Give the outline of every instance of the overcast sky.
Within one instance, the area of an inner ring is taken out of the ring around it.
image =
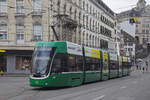
[[[107,5],[115,12],[117,13],[128,10],[136,6],[136,2],[137,4],[138,0],[103,0],[106,4]],[[147,4],[150,4],[150,0],[146,0]]]

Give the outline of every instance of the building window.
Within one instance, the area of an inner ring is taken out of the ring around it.
[[[83,0],[83,10],[85,10],[85,2]]]
[[[138,29],[136,29],[136,33],[138,33]]]
[[[0,13],[7,13],[7,4],[6,0],[0,0]]]
[[[142,33],[145,33],[145,30],[142,30]]]
[[[70,7],[70,18],[72,14],[72,7]]]
[[[88,30],[88,16],[86,16],[86,27]]]
[[[85,29],[85,15],[83,15],[83,26]]]
[[[60,12],[60,4],[61,4],[60,0],[58,0],[57,5],[57,9],[59,15]]]
[[[79,0],[79,7],[81,7],[81,0]]]
[[[16,40],[24,40],[24,26],[22,25],[17,25],[16,28]]]
[[[87,2],[87,13],[89,12],[89,8],[88,7],[89,7]]]
[[[100,48],[102,49],[106,49],[107,51],[108,47],[108,41],[106,41],[102,39],[100,41]]]
[[[0,26],[0,40],[7,40],[7,24],[3,24],[1,25]]]
[[[79,12],[79,25],[81,22],[80,23],[81,20],[81,12]]]
[[[64,14],[66,14],[66,4],[64,4]]]
[[[33,11],[37,12],[41,12],[42,4],[41,0],[33,0]]]
[[[42,40],[42,29],[41,25],[35,25],[33,26],[34,36],[34,40]]]
[[[149,30],[146,30],[146,33],[149,33]]]
[[[74,15],[74,20],[76,20],[77,14],[77,10],[75,10]]]
[[[148,42],[148,38],[143,38],[143,44],[146,44]]]
[[[22,0],[16,0],[16,13],[24,13],[24,1]]]
[[[29,70],[30,69],[31,61],[31,57],[29,56],[16,56],[16,70]]]

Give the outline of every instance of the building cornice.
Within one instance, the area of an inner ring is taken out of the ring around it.
[[[89,0],[89,1],[99,8],[104,12],[110,17],[114,20],[115,19],[114,16],[115,18],[115,14],[103,1],[99,0]],[[107,9],[107,10],[106,11],[106,9]]]

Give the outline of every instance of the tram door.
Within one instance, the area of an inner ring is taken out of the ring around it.
[[[109,78],[109,56],[108,52],[103,51],[103,61],[102,74],[102,80],[108,80]]]

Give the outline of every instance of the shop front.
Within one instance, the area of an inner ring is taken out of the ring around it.
[[[7,52],[6,50],[5,58],[7,63],[6,64],[6,73],[9,74],[29,74],[30,72],[31,67],[31,63],[32,55],[33,51],[29,50],[8,50]]]
[[[4,53],[0,52],[0,71],[5,72],[7,71],[7,67],[6,69],[7,65],[6,56]]]

